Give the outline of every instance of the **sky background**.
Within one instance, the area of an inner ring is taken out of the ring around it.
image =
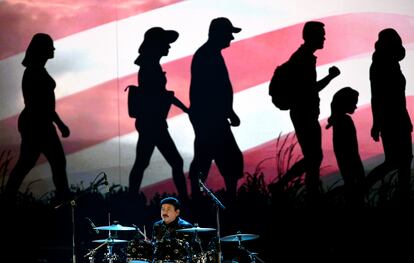
[[[17,128],[17,118],[24,106],[21,90],[21,81],[24,69],[21,62],[30,39],[37,32],[49,33],[55,41],[55,58],[47,63],[47,70],[56,82],[57,112],[71,130],[71,137],[61,139],[66,153],[69,182],[75,185],[83,184],[87,186],[101,172],[106,172],[111,183],[127,186],[129,172],[133,163],[138,135],[134,127],[134,120],[127,117],[127,93],[123,91],[127,85],[136,84],[138,67],[133,64],[145,31],[151,27],[158,26],[178,31],[180,35],[177,41],[171,45],[170,54],[161,60],[168,79],[167,88],[188,105],[191,58],[197,48],[206,41],[209,23],[214,17],[227,16],[235,26],[242,28],[229,48],[223,52],[234,88],[234,107],[241,120],[241,125],[232,129],[237,141],[244,154],[246,172],[253,173],[260,161],[267,182],[274,180],[276,173],[276,140],[279,135],[284,136],[293,130],[288,113],[277,110],[272,104],[267,92],[268,83],[276,66],[284,62],[302,44],[301,31],[305,21],[314,20],[325,22],[326,36],[325,49],[318,51],[318,78],[325,76],[332,65],[339,67],[342,73],[321,94],[321,110],[320,121],[323,126],[330,113],[329,104],[334,93],[342,87],[349,86],[359,91],[360,96],[357,110],[353,116],[357,129],[361,156],[367,171],[383,160],[381,144],[373,142],[369,133],[372,122],[370,104],[369,68],[375,41],[380,30],[390,27],[396,29],[401,36],[407,53],[400,65],[407,80],[406,92],[408,109],[414,117],[414,2],[409,0],[387,0],[275,1],[242,0],[180,1],[92,0],[22,1],[0,1],[0,150],[11,151],[13,167],[19,152],[20,138]],[[192,160],[194,135],[188,117],[177,109],[172,107],[168,120],[170,132],[183,158],[186,173]],[[145,193],[150,195],[158,191],[174,192],[170,167],[156,149],[145,173],[142,186]],[[49,165],[42,156],[36,166],[26,177],[21,190],[29,186],[35,196],[40,196],[54,189]],[[331,130],[323,130],[324,163],[322,171],[326,185],[337,180],[337,167],[332,148]],[[223,187],[223,181],[213,164],[207,185],[215,189]],[[299,156],[301,151],[296,151],[294,156]]]

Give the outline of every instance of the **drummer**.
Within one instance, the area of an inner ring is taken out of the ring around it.
[[[185,228],[189,228],[193,227],[192,224],[184,220],[179,217],[180,213],[180,202],[176,198],[172,197],[168,197],[160,200],[161,210],[161,217],[162,219],[154,223],[153,227],[152,238],[154,242],[161,241],[167,239],[176,239],[185,240],[189,241],[191,237],[189,232],[176,232],[176,230]]]

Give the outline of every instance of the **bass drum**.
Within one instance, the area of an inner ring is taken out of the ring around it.
[[[127,252],[127,263],[143,263],[152,262],[153,258],[153,246],[151,242],[146,240],[138,239],[133,239],[128,243]]]
[[[177,239],[164,239],[155,243],[154,250],[154,263],[165,263],[169,262],[180,263],[186,263],[190,261],[190,250],[188,242],[183,240]]]
[[[206,251],[197,253],[192,255],[191,262],[194,263],[217,263],[217,252],[214,250],[208,250]]]

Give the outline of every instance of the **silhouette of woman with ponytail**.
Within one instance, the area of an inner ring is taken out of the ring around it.
[[[56,130],[55,124],[60,131],[63,138],[70,136],[70,130],[60,118],[55,109],[56,104],[54,90],[56,86],[54,79],[50,76],[45,67],[46,62],[50,59],[54,58],[54,47],[52,38],[48,35],[43,33],[37,33],[33,37],[27,49],[22,64],[26,68],[23,75],[22,84],[22,89],[25,106],[18,119],[18,129],[21,135],[21,142],[19,159],[10,174],[5,191],[6,196],[14,199],[24,178],[35,165],[41,153],[43,153],[51,166],[53,182],[56,188],[56,198],[61,199],[69,197],[70,192],[67,178],[65,153]]]
[[[408,196],[410,189],[410,182],[412,154],[412,139],[411,135],[413,128],[406,106],[406,99],[405,92],[406,80],[400,68],[399,62],[405,57],[405,51],[399,34],[393,28],[388,28],[381,31],[375,46],[375,51],[372,57],[372,63],[370,69],[371,95],[371,103],[373,118],[373,123],[371,131],[372,138],[377,142],[381,139],[385,156],[385,161],[370,172],[367,177],[368,187],[373,185],[391,171],[397,170],[398,176],[398,185],[397,189],[398,197],[405,201]]]

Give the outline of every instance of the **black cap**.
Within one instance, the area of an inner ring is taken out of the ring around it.
[[[177,209],[180,209],[180,203],[176,198],[172,197],[169,197],[165,198],[160,201],[160,205],[162,206],[164,204],[170,204],[174,206],[176,210]]]
[[[241,28],[235,27],[234,27],[229,19],[224,17],[219,17],[214,19],[213,19],[210,24],[209,30],[209,34],[226,33],[237,33],[241,31]]]
[[[175,42],[180,34],[176,31],[172,30],[166,30],[160,27],[153,27],[149,29],[148,29],[144,35],[144,40],[141,45],[139,49],[139,53],[144,52],[146,48],[150,48],[152,46],[159,46],[160,44],[171,43]]]

